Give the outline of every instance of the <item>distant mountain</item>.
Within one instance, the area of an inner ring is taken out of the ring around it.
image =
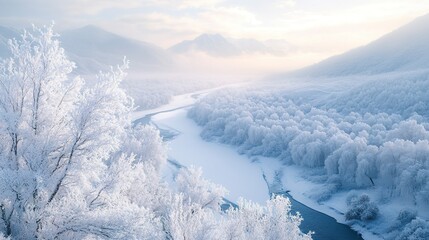
[[[19,32],[14,29],[0,26],[0,58],[4,58],[10,56],[10,52],[8,47],[8,43],[9,39],[11,39],[16,38],[20,36]]]
[[[172,59],[169,53],[163,49],[152,44],[127,38],[121,36],[104,30],[91,25],[63,32],[60,37],[62,44],[71,59],[77,63],[79,73],[90,73],[101,69],[105,69],[107,66],[120,64],[125,55],[130,62],[131,71],[159,69],[169,66],[173,63]]]
[[[281,55],[285,54],[285,49],[281,49],[278,44],[276,48],[267,45],[268,41],[264,42],[258,41],[254,39],[240,39],[226,38],[219,34],[203,34],[192,40],[186,40],[177,44],[167,49],[171,52],[178,54],[182,54],[195,51],[199,52],[203,52],[209,55],[217,57],[224,57],[237,56],[242,54],[251,53],[249,54],[255,53]]]
[[[289,51],[290,47],[290,46],[286,41],[282,40],[268,40],[263,42],[255,40],[256,39],[230,39],[230,40],[233,44],[239,48],[241,53],[259,53],[263,54],[280,55],[278,56],[284,55]]]
[[[61,47],[63,47],[71,60],[75,62],[77,66],[76,73],[81,74],[88,74],[97,73],[101,70],[107,70],[109,66],[121,64],[125,55],[130,62],[130,72],[157,70],[166,68],[172,65],[173,61],[171,55],[165,50],[152,44],[136,40],[131,39],[114,34],[97,27],[89,25],[81,28],[65,31],[60,34]],[[8,40],[14,38],[19,39],[21,31],[10,28],[0,26],[0,57],[8,57],[10,54],[7,44]]]
[[[186,40],[171,47],[169,51],[180,54],[186,53],[192,51],[199,51],[204,52],[210,55],[217,56],[225,57],[232,56],[240,54],[240,50],[233,44],[221,35],[219,34],[203,34],[192,40]]]
[[[365,46],[357,48],[340,55],[329,58],[319,63],[302,69],[292,73],[292,75],[309,76],[332,76],[355,75],[368,75],[398,71],[410,71],[429,68],[429,14],[418,18],[406,25],[392,32]]]

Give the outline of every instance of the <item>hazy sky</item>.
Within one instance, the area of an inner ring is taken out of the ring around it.
[[[298,47],[302,51],[323,58],[366,43],[410,21],[418,16],[429,13],[429,0],[231,0],[227,1],[217,0],[63,0],[0,0],[0,24],[8,26],[22,26],[30,23],[45,24],[54,19],[58,30],[92,24],[100,26],[108,30],[134,38],[154,43],[162,47],[166,47],[185,39],[193,38],[202,33],[219,33],[227,36],[241,38],[253,38],[261,40],[272,39],[283,39]]]

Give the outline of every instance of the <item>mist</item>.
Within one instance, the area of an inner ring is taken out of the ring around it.
[[[364,240],[392,240],[429,239],[429,2],[414,0],[345,1],[285,0],[259,1],[187,0],[183,1],[155,0],[34,1],[22,0],[10,2],[0,0],[0,166],[0,239],[187,239]]]

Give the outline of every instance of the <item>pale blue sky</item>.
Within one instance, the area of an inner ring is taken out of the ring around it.
[[[261,40],[272,39],[283,39],[298,47],[304,52],[313,53],[320,57],[335,54],[366,43],[410,21],[420,15],[429,13],[429,1],[424,0],[270,0],[137,0],[9,0],[0,0],[0,25],[13,26],[24,26],[30,23],[41,24],[46,24],[53,20],[57,23],[58,30],[90,24],[97,25],[105,29],[134,38],[154,43],[163,47],[167,47],[182,40],[192,38],[202,33],[219,33],[227,36],[241,38],[253,38]]]

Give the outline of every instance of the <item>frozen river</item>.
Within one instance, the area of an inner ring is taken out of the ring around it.
[[[301,213],[304,219],[301,228],[304,232],[315,231],[313,238],[323,240],[347,239],[351,240],[363,238],[348,226],[337,222],[334,218],[308,207],[292,198],[288,191],[287,186],[282,186],[274,191],[270,187],[275,182],[275,173],[285,168],[275,159],[265,159],[259,162],[256,157],[251,159],[244,155],[238,154],[235,148],[226,145],[202,140],[200,136],[201,128],[188,118],[186,112],[200,94],[188,94],[177,97],[169,104],[155,110],[136,113],[134,120],[143,124],[152,124],[159,128],[161,133],[168,142],[169,148],[168,158],[186,166],[192,165],[203,168],[205,178],[223,186],[229,190],[228,199],[235,202],[241,197],[263,204],[268,200],[271,193],[283,194],[292,200],[292,211]]]

